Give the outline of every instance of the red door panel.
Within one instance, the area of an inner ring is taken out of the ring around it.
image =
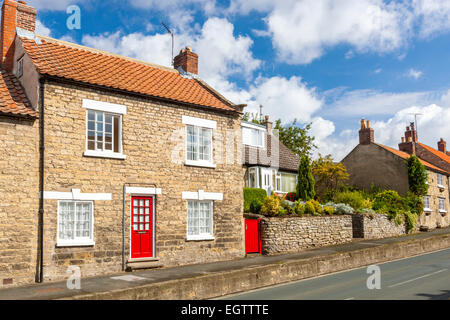
[[[251,253],[261,253],[261,246],[260,223],[260,219],[245,219],[245,246],[246,254]]]
[[[132,211],[131,216],[131,258],[146,258],[153,257],[153,197],[132,197],[131,202]]]

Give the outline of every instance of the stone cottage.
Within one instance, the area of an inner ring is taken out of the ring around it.
[[[81,267],[82,277],[118,272],[127,269],[182,265],[232,259],[244,256],[241,127],[242,105],[235,105],[219,94],[197,76],[199,56],[186,46],[174,60],[174,68],[168,68],[46,37],[35,34],[36,10],[21,1],[5,0],[2,7],[1,48],[2,66],[0,84],[0,165],[0,287],[64,279],[69,266]]]
[[[404,144],[414,141],[418,141],[416,132],[413,125],[410,130],[409,126],[400,144],[400,151],[375,142],[374,135],[374,129],[370,127],[370,122],[363,119],[361,122],[361,128],[359,132],[359,143],[342,161],[350,175],[349,184],[364,189],[370,189],[372,185],[385,189],[389,189],[397,191],[400,195],[405,195],[409,191],[408,172],[405,160],[410,157],[410,153],[404,152]],[[449,203],[449,172],[419,157],[419,159],[427,170],[429,188],[428,195],[424,197],[424,212],[419,218],[418,223],[421,229],[425,230],[448,226],[450,221],[448,213]]]
[[[297,174],[300,161],[299,157],[295,154],[280,141],[279,141],[277,133],[272,130],[273,125],[267,115],[261,125],[244,121],[241,123],[242,129],[243,157],[245,187],[254,188],[261,188],[266,190],[269,195],[272,191],[278,194],[284,194],[296,191]]]

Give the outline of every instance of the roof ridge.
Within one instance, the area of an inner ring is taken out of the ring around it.
[[[377,145],[382,148],[391,153],[400,157],[403,155],[408,157],[412,156],[411,155],[405,152],[398,150],[395,149],[388,146],[387,146],[374,142],[375,145]],[[434,165],[425,160],[424,160],[416,155],[421,162],[426,166],[431,169],[436,170],[443,172],[444,172],[449,175],[450,175],[450,172],[449,172]]]
[[[39,38],[52,43],[59,45],[67,46],[71,47],[75,49],[84,50],[95,54],[101,54],[130,61],[136,63],[149,66],[173,73],[180,73],[176,69],[144,61],[139,59],[133,58],[118,54],[98,49],[78,44],[66,41],[45,36],[41,35],[35,35]]]
[[[445,153],[444,153],[439,150],[425,144],[420,142],[417,143],[423,147],[428,148],[433,150],[433,154],[435,152],[439,154],[435,154],[439,157],[450,158],[450,156]],[[448,160],[443,159],[443,160],[448,162]],[[443,156],[440,156],[441,155]]]

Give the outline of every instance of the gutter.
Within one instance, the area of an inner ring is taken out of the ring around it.
[[[36,282],[41,283],[43,282],[43,252],[44,248],[43,247],[44,243],[43,239],[44,225],[44,170],[45,148],[45,124],[44,119],[45,101],[44,97],[45,87],[45,78],[40,78],[39,83],[40,81],[40,157],[39,180],[40,178],[39,186],[40,190],[39,197],[38,240],[38,271],[36,274]]]

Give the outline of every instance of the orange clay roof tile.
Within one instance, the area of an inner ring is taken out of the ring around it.
[[[40,73],[96,85],[104,86],[150,96],[227,111],[236,111],[232,104],[210,88],[205,87],[201,80],[186,78],[182,76],[174,69],[163,67],[108,53],[45,37],[39,36],[41,41],[38,45],[33,39],[21,38],[25,49]]]
[[[29,117],[36,117],[37,115],[36,111],[32,108],[30,103],[27,98],[21,85],[17,78],[12,74],[0,68],[1,75],[0,80],[0,114],[4,114],[11,115]]]
[[[410,157],[410,154],[404,152],[385,146],[378,143],[376,143],[377,145],[390,152],[404,159],[406,159]],[[448,175],[450,175],[450,173],[434,165],[419,158],[420,162],[426,167],[446,173]]]
[[[427,145],[423,144],[419,142],[418,144],[427,150],[440,158],[445,161],[449,163],[450,163],[450,156],[431,147]]]

